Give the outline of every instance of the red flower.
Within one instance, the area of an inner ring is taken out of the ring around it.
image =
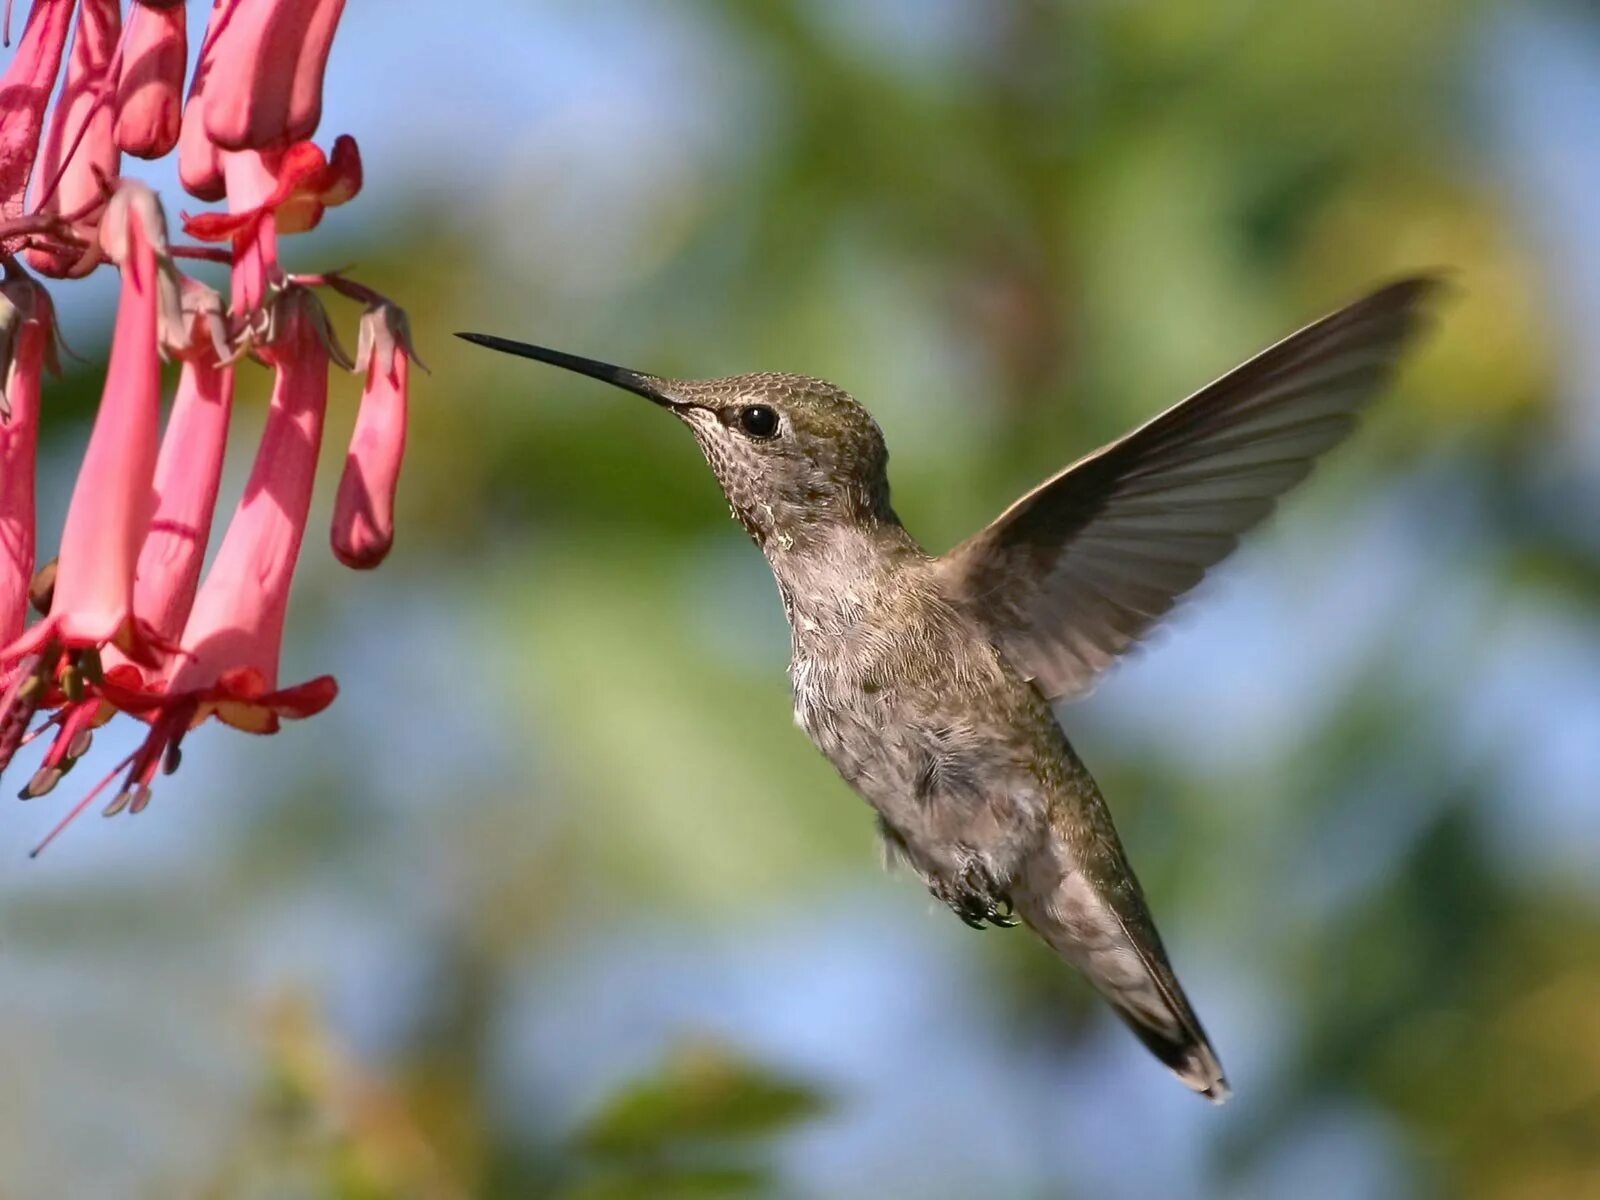
[[[121,150],[142,158],[160,158],[177,145],[182,120],[182,95],[187,56],[186,12],[183,3],[159,6],[134,2],[124,38],[120,68],[116,83],[116,143]]]
[[[201,696],[225,723],[260,734],[277,731],[275,691],[287,603],[307,520],[326,407],[330,355],[327,317],[312,292],[291,286],[274,302],[274,338],[259,351],[276,371],[272,402],[249,481],[193,606],[183,637],[184,653],[170,676],[168,694]]]
[[[125,183],[107,211],[103,241],[122,270],[122,288],[104,394],[70,505],[63,534],[52,607],[49,616],[3,652],[0,661],[10,662],[49,645],[93,651],[115,643],[134,658],[148,660],[153,656],[132,608],[134,569],[149,521],[160,407],[160,367],[158,343],[158,249],[165,244],[165,229],[160,227],[158,202],[143,184]]]
[[[0,641],[8,645],[22,635],[27,617],[29,584],[35,567],[34,471],[42,377],[46,365],[53,365],[54,312],[48,295],[40,285],[18,272],[10,272],[0,287]],[[10,682],[4,670],[0,669],[0,687]]]
[[[196,329],[190,349],[185,352],[178,387],[161,443],[154,476],[156,507],[138,559],[133,608],[150,629],[158,647],[177,647],[194,599],[211,530],[222,472],[234,390],[234,370],[222,364],[217,346],[210,340],[210,328]],[[193,301],[190,319],[195,325],[207,325],[208,310],[218,304],[214,293],[190,281],[191,293],[210,293]]]
[[[327,155],[310,141],[320,120],[323,75],[345,0],[215,0],[186,103],[181,103],[186,42],[183,5],[164,0],[135,3],[121,37],[119,0],[35,0],[18,52],[0,84],[0,497],[0,770],[24,741],[54,735],[23,796],[44,795],[89,750],[94,729],[124,713],[150,726],[142,745],[82,797],[39,849],[122,775],[108,814],[145,808],[155,771],[175,769],[184,735],[208,718],[262,735],[326,708],[338,691],[331,676],[280,688],[278,674],[290,591],[304,538],[323,427],[330,361],[350,367],[310,286],[325,286],[366,303],[361,358],[366,384],[333,519],[334,552],[350,565],[375,566],[393,543],[393,499],[403,451],[411,348],[400,309],[342,275],[288,276],[278,262],[278,237],[314,228],[328,207],[350,200],[361,189],[361,160],[353,138],[339,137]],[[36,575],[34,475],[42,371],[52,365],[55,331],[50,298],[8,255],[23,252],[48,273],[80,275],[108,262],[121,270],[121,289],[105,384],[54,562]],[[158,158],[176,147],[183,186],[204,200],[226,200],[228,211],[184,219],[191,235],[230,248],[187,253],[229,261],[232,268],[231,322],[217,295],[177,272],[160,203],[147,187],[117,180],[121,151]],[[228,439],[236,365],[248,351],[275,371],[273,397],[246,490],[202,579]],[[180,359],[181,372],[164,434],[160,433],[161,356]],[[47,135],[40,136],[75,11],[77,31]],[[29,606],[46,613],[29,629]]]
[[[117,0],[82,0],[61,96],[54,111],[34,179],[34,207],[39,212],[66,214],[92,228],[119,170],[120,153],[113,137],[112,70],[122,21]],[[27,252],[30,265],[52,277],[84,273],[96,264],[95,256],[68,247],[34,247]]]
[[[331,533],[333,552],[346,565],[360,570],[378,566],[391,550],[394,536],[394,502],[405,446],[410,362],[415,358],[405,313],[387,302],[370,308],[363,318],[356,365],[367,377],[335,504]]]
[[[43,118],[56,78],[76,0],[36,0],[14,58],[0,83],[0,175],[0,220],[12,220],[23,212],[23,201],[43,129]]]
[[[204,125],[211,140],[224,150],[265,149],[309,138],[320,122],[323,77],[336,26],[343,9],[343,0],[234,0],[225,26],[219,30],[214,53],[214,73],[204,106]]]
[[[225,154],[223,159],[240,165],[237,194],[230,186],[230,213],[212,213],[183,217],[185,232],[202,240],[221,241],[236,237],[272,216],[280,233],[295,233],[310,230],[320,222],[326,208],[346,203],[359,192],[362,182],[361,158],[354,138],[343,134],[335,141],[331,158],[312,142],[298,142],[279,153],[241,152],[235,155]]]
[[[275,383],[266,425],[247,486],[194,603],[183,636],[183,653],[173,657],[165,679],[149,688],[127,687],[109,678],[101,691],[114,705],[150,719],[152,731],[130,761],[124,785],[106,814],[145,807],[154,775],[163,762],[171,763],[186,732],[214,714],[223,723],[251,733],[275,734],[282,718],[297,719],[316,715],[336,698],[337,686],[331,675],[279,690],[277,679],[289,594],[305,530],[325,416],[330,349],[327,319],[314,295],[302,288],[290,287],[274,302],[272,339],[260,352],[275,368]]]
[[[182,116],[178,146],[180,182],[189,193],[207,202],[224,199],[226,188],[222,173],[219,149],[211,139],[205,128],[205,101],[214,68],[219,38],[230,22],[239,0],[215,0]]]
[[[327,207],[345,203],[358,193],[363,179],[359,151],[354,139],[344,134],[335,141],[331,158],[312,142],[297,142],[284,150],[223,152],[220,159],[228,190],[230,212],[183,216],[185,232],[203,241],[232,241],[234,252],[233,311],[240,316],[260,311],[271,292],[283,282],[277,254],[277,235],[309,231],[319,223]]]

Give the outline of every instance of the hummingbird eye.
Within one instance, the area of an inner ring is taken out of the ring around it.
[[[778,413],[771,407],[759,404],[746,406],[739,410],[737,417],[740,428],[752,437],[764,439],[774,436],[778,430],[779,420]]]

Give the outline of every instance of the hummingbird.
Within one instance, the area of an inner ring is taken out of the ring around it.
[[[700,380],[669,379],[490,334],[460,333],[465,340],[598,379],[650,400],[689,428],[737,519],[771,565],[791,633],[790,675],[796,721],[848,784],[872,806],[888,856],[912,869],[935,898],[973,928],[1025,925],[1092,984],[1146,1047],[1188,1087],[1220,1104],[1231,1094],[1223,1067],[1174,972],[1099,788],[1063,732],[1053,705],[1080,697],[1310,471],[1316,458],[1348,437],[1361,410],[1386,387],[1424,319],[1437,280],[1418,275],[1391,283],[1288,336],[1128,434],[1079,460],[1024,495],[985,528],[942,555],[932,555],[908,532],[891,505],[885,438],[863,405],[834,384],[800,374],[759,373]]]

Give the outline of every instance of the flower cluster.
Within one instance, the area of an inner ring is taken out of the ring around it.
[[[289,595],[307,523],[333,365],[363,373],[366,384],[334,509],[330,544],[347,566],[376,567],[393,543],[393,500],[403,451],[412,345],[403,311],[344,275],[290,275],[279,260],[279,236],[308,230],[361,189],[361,159],[354,139],[341,135],[326,153],[316,142],[326,65],[344,0],[216,0],[191,73],[182,0],[35,0],[0,91],[0,770],[23,744],[43,735],[50,743],[22,797],[45,795],[88,751],[95,730],[122,713],[149,727],[139,747],[89,791],[39,847],[120,779],[105,814],[144,809],[156,771],[176,769],[184,735],[209,718],[260,735],[323,710],[337,694],[331,676],[281,687],[279,661]],[[120,293],[104,389],[54,558],[45,563],[35,544],[34,471],[43,375],[57,369],[55,307],[36,275],[73,279],[103,267],[120,273]],[[202,577],[228,439],[236,371],[253,362],[273,372],[272,399],[244,492]],[[183,217],[189,245],[173,241],[160,200],[146,185],[120,175],[123,154],[153,159],[176,151],[184,189],[227,210]],[[364,304],[357,360],[345,356],[316,291],[322,288]],[[179,268],[184,260],[227,264],[230,301]],[[178,381],[163,423],[162,362],[178,363]]]

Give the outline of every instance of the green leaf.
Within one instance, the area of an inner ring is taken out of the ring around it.
[[[629,1084],[610,1098],[579,1133],[578,1144],[593,1155],[623,1157],[663,1156],[684,1144],[750,1138],[772,1134],[823,1111],[823,1100],[814,1089],[746,1061],[728,1049],[710,1043],[695,1043],[675,1051],[655,1074]]]
[[[563,1200],[719,1200],[768,1194],[771,1182],[769,1173],[755,1168],[737,1167],[696,1167],[692,1168],[609,1171],[585,1180],[562,1193]]]

